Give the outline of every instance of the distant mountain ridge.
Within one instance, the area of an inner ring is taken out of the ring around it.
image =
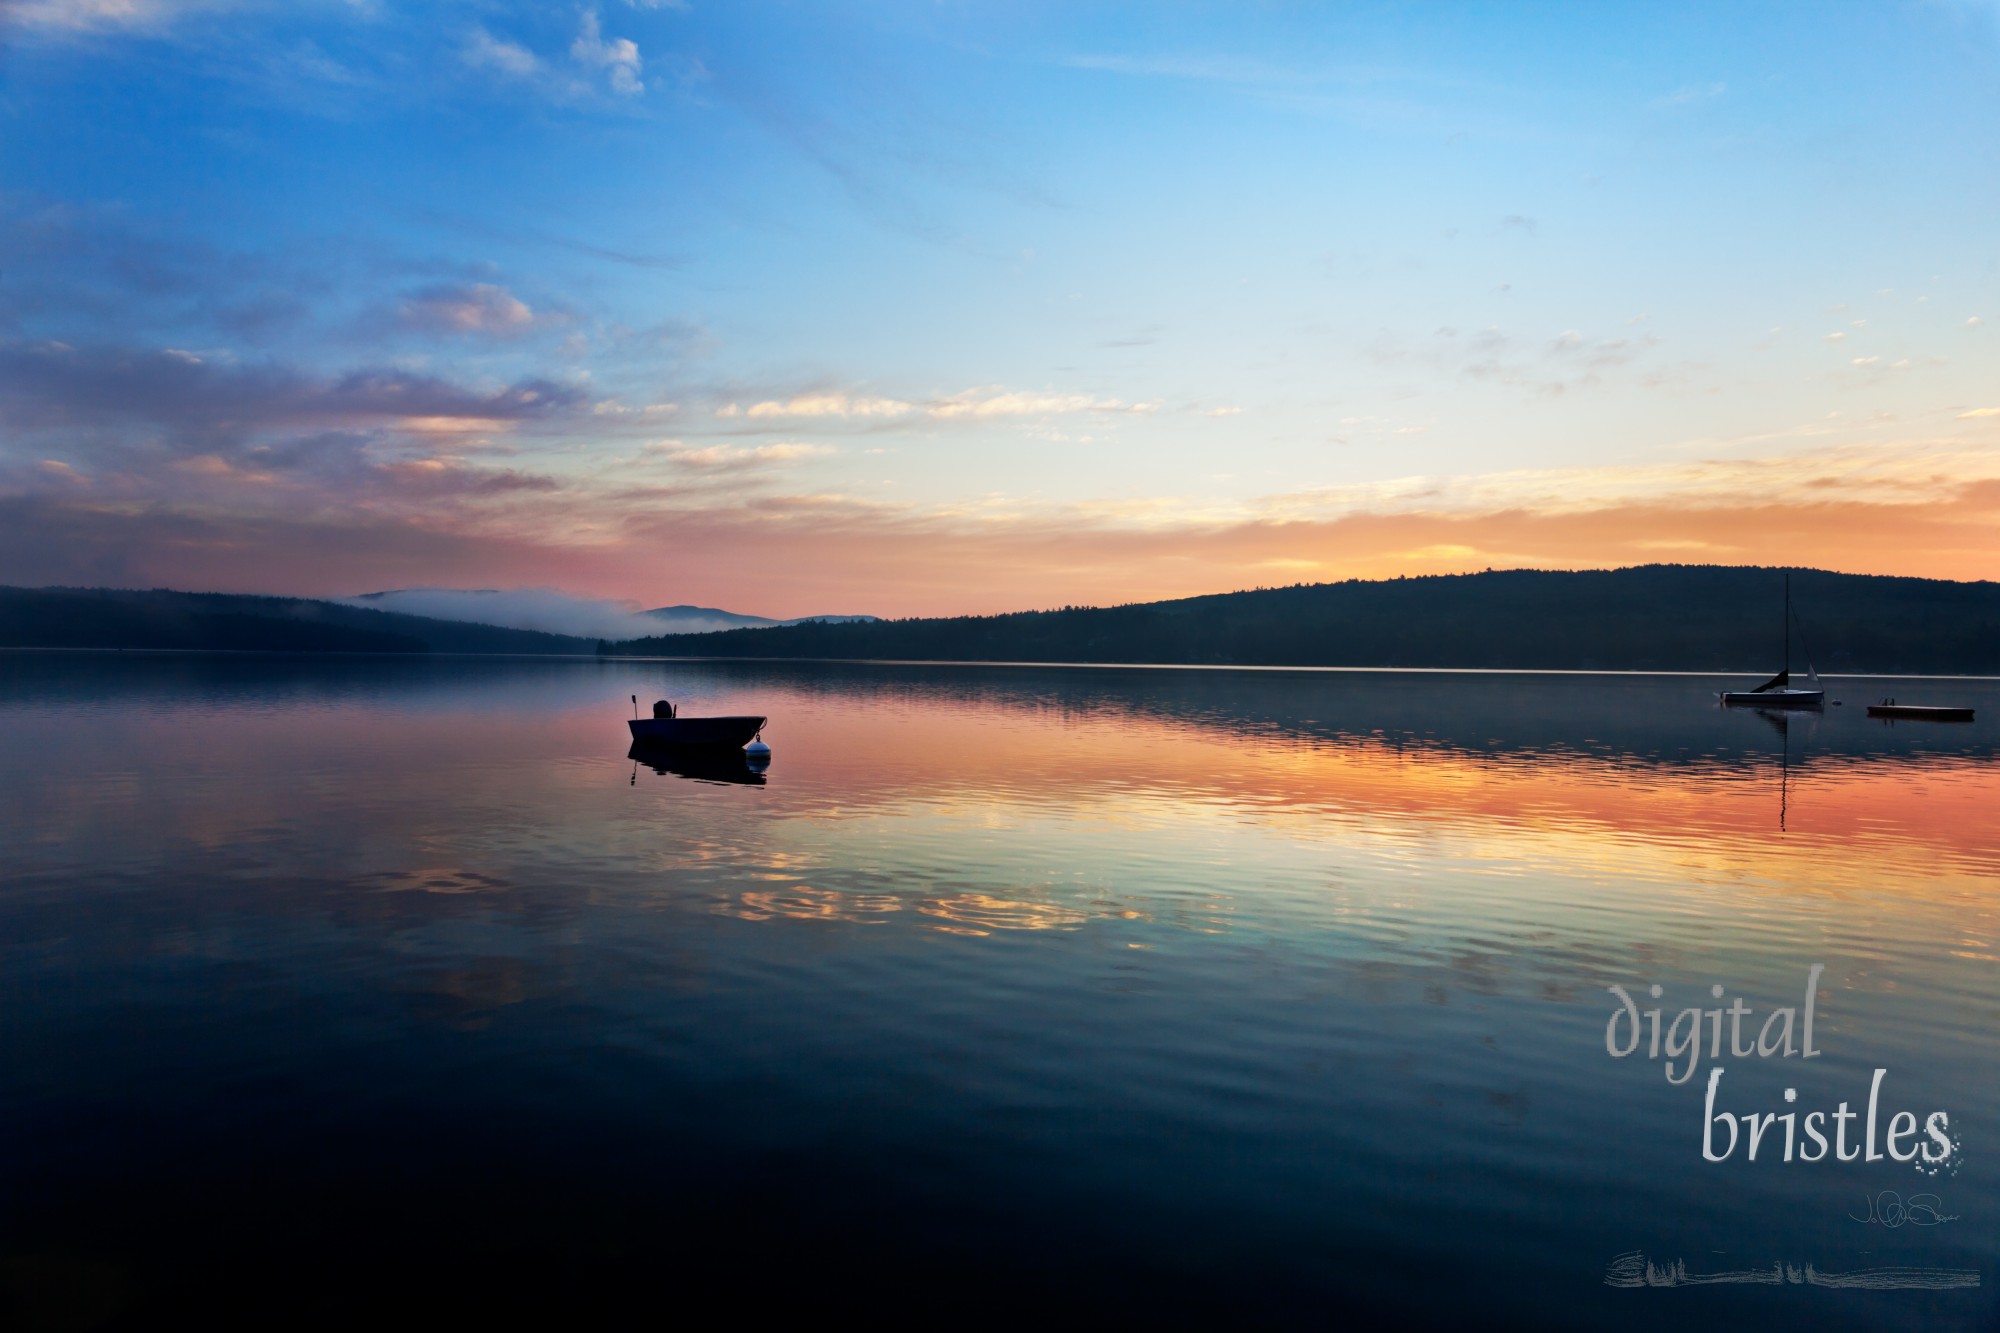
[[[1678,670],[1770,674],[1781,661],[1783,570],[1759,567],[1652,565],[1605,571],[1519,570],[1280,587],[1106,608],[1077,607],[996,615],[731,629],[703,634],[652,636],[611,645],[616,654],[667,656],[1508,669]],[[2000,674],[2000,584],[1793,570],[1791,587],[1799,622],[1793,665],[1801,670],[1809,657],[1820,670],[1886,673]]]
[[[641,616],[727,616],[762,624],[616,641],[420,616],[333,601],[157,590],[0,587],[0,647],[656,655],[660,656],[1539,669],[1683,670],[1768,675],[1780,660],[1783,574],[1777,568],[1659,565],[1608,571],[1506,571],[1272,588],[1107,608],[1076,607],[992,616],[895,620],[856,619],[782,623],[694,606],[662,607]],[[1844,574],[1791,570],[1798,624],[1794,666],[1810,660],[1824,672],[2000,674],[2000,584]]]
[[[0,587],[0,647],[216,650],[298,652],[591,654],[597,640],[451,620],[428,618],[311,599],[153,590]]]
[[[673,624],[699,620],[723,622],[720,628],[759,628],[794,625],[812,622],[829,623],[856,623],[878,621],[879,617],[868,615],[830,615],[801,617],[783,620],[731,612],[725,610],[684,604],[647,610],[640,614]]]
[[[662,632],[695,633],[724,629],[794,624],[813,618],[841,622],[874,619],[866,616],[802,617],[782,620],[687,604],[641,611],[631,602],[573,596],[554,588],[476,589],[417,587],[373,592],[336,600],[350,606],[582,638],[620,640]]]
[[[333,600],[135,589],[0,587],[0,647],[96,648],[314,652],[402,652],[594,654],[602,641],[661,625],[670,630],[799,624],[688,605],[635,613],[624,604],[568,597],[553,590],[404,590]],[[484,610],[500,619],[570,627],[578,632],[471,618]],[[451,614],[429,615],[412,612],[428,604]],[[874,618],[851,616],[828,618],[845,624]]]

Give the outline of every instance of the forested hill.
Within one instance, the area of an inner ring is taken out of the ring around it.
[[[990,616],[803,625],[652,637],[605,647],[615,654],[664,656],[1564,669],[1692,670],[1760,673],[1779,666],[1784,571],[1751,567],[1656,565],[1608,571],[1507,571],[1292,586],[1105,608],[1078,607]],[[2000,674],[2000,584],[1859,575],[1793,569],[1794,667],[1811,660],[1822,672]]]
[[[338,652],[589,653],[596,643],[566,636],[378,611],[306,599],[150,590],[0,587],[0,647]]]

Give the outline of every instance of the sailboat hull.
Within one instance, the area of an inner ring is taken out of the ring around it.
[[[1808,708],[1823,707],[1825,700],[1825,690],[1785,690],[1725,692],[1720,697],[1725,705],[1767,708]]]

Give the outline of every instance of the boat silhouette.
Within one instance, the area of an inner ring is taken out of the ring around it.
[[[1881,703],[1867,705],[1867,715],[1873,718],[1952,722],[1972,722],[1975,716],[1975,708],[1964,706],[1903,705],[1891,699],[1884,699]]]
[[[1792,616],[1788,570],[1785,575],[1783,617],[1783,665],[1776,675],[1751,690],[1722,692],[1721,699],[1725,705],[1765,708],[1818,708],[1825,704],[1825,691],[1808,657],[1806,669],[1807,687],[1794,689],[1791,681]]]
[[[692,749],[740,749],[757,738],[768,719],[761,716],[682,717],[668,700],[655,702],[651,718],[631,718],[627,723],[633,740],[657,747],[682,747]],[[635,714],[638,700],[633,696]]]

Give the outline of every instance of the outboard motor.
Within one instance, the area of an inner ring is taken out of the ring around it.
[[[653,706],[653,718],[663,720],[674,718],[675,710],[670,701],[662,699],[655,702]]]

